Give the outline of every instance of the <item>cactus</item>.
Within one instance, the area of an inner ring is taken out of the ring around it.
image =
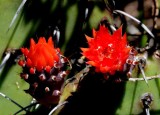
[[[0,1],[1,6],[0,15],[0,32],[1,42],[0,55],[1,59],[0,68],[0,101],[1,103],[0,108],[1,114],[46,114],[50,115],[67,114],[89,114],[93,113],[104,114],[116,114],[120,115],[129,114],[160,114],[159,99],[160,95],[159,66],[160,61],[159,40],[159,0],[129,1],[108,0],[96,1],[74,1],[68,0],[64,1],[58,0],[21,0],[14,1],[9,0],[4,1]]]

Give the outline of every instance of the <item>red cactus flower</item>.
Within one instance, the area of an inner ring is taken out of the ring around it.
[[[42,71],[42,69],[53,67],[54,63],[54,62],[58,62],[59,60],[59,56],[58,58],[57,52],[58,50],[54,48],[52,39],[51,36],[48,40],[48,44],[46,41],[44,37],[40,37],[38,42],[37,45],[33,39],[30,40],[30,50],[29,50],[26,48],[21,48],[22,53],[24,54],[27,59],[26,61],[26,65],[31,68],[30,70],[31,74],[33,69],[34,68],[39,71]]]
[[[125,33],[122,37],[122,27],[121,27],[113,33],[113,35],[110,34],[108,30],[104,25],[100,25],[100,29],[97,31],[96,32],[93,28],[93,38],[86,36],[86,38],[88,42],[89,48],[81,48],[82,52],[83,50],[82,55],[83,55],[89,60],[87,63],[95,67],[97,72],[108,73],[111,75],[112,75],[117,71],[122,71],[127,58],[129,57],[129,53],[131,49],[132,48],[127,45],[126,35]]]
[[[33,39],[31,39],[30,44],[30,49],[25,48],[21,48],[21,52],[23,53],[24,57],[18,61],[18,64],[23,67],[23,70],[21,74],[20,73],[21,78],[25,80],[28,84],[29,82],[29,89],[25,90],[26,93],[28,93],[38,101],[42,104],[46,105],[47,106],[51,104],[57,104],[59,101],[61,93],[61,87],[64,82],[64,79],[67,75],[68,70],[67,72],[68,63],[69,63],[65,57],[61,54],[59,49],[54,47],[52,39],[52,37],[49,38],[47,42],[46,41],[44,37],[40,37],[38,42],[37,45]]]

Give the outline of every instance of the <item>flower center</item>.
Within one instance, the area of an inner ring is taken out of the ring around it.
[[[113,44],[108,44],[108,47],[105,47],[102,52],[104,55],[111,55],[113,53],[114,49],[113,48]]]
[[[113,49],[113,44],[108,44],[108,46],[103,48],[101,47],[103,46],[98,46],[98,48],[97,49],[100,55],[99,54],[99,58],[102,62],[104,58],[110,58],[111,59],[113,54],[114,48]]]

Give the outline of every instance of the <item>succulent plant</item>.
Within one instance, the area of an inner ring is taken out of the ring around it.
[[[46,114],[50,115],[67,114],[71,115],[96,113],[101,114],[117,114],[121,115],[128,114],[159,114],[159,77],[160,50],[159,33],[159,0],[133,1],[103,0],[105,1],[83,1],[43,0],[32,0],[34,1],[25,0],[14,2],[10,0],[0,1],[0,20],[0,33],[1,41],[0,56],[2,57],[0,65],[0,96],[5,97],[0,99],[1,104],[0,107],[1,114]],[[11,100],[8,103],[6,99]]]

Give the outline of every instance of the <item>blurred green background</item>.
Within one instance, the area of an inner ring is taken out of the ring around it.
[[[65,56],[69,57],[77,53],[76,58],[80,55],[80,47],[86,47],[86,42],[84,36],[86,34],[92,36],[91,32],[92,28],[97,28],[100,21],[103,17],[106,17],[112,22],[110,14],[106,10],[105,5],[103,1],[71,0],[28,0],[12,26],[8,32],[9,25],[15,13],[22,1],[23,0],[0,0],[0,52],[1,62],[4,56],[4,52],[9,48],[13,48],[28,47],[30,38],[32,37],[36,40],[41,36],[48,37],[52,32],[57,25],[61,33],[60,37],[60,41],[58,45],[61,49]],[[140,98],[142,94],[148,92],[152,93],[154,100],[151,106],[151,110],[153,114],[160,114],[160,105],[159,107],[160,99],[160,79],[149,80],[149,88],[144,81],[134,82],[126,82],[125,86],[123,91],[117,91],[122,93],[121,102],[115,110],[115,114],[120,115],[141,114],[143,110],[140,102]],[[20,78],[21,67],[14,63],[14,59],[10,59],[6,64],[3,70],[0,74],[0,91],[17,102],[18,103],[23,106],[29,105],[32,98],[22,90],[28,89],[28,84]],[[8,115],[13,114],[21,109],[6,99],[0,96],[0,115]],[[160,60],[156,60],[152,54],[147,61],[147,65],[145,69],[145,75],[150,76],[160,74],[160,68],[159,64]],[[135,0],[121,1],[116,0],[116,9],[127,9],[131,4],[135,4],[134,6],[138,14],[134,14],[138,18],[144,11],[138,9],[138,1]],[[88,17],[85,20],[85,8],[88,7],[89,9]],[[146,22],[143,18],[141,17],[142,22]],[[110,92],[105,91],[105,87],[103,92],[110,93]],[[132,13],[134,11],[131,9],[132,11],[127,11]],[[106,106],[106,114],[108,110],[109,111]],[[138,77],[142,77],[141,73]],[[96,101],[97,100],[101,97],[97,97]],[[108,99],[109,102],[113,100]],[[98,104],[94,106],[99,106]]]

